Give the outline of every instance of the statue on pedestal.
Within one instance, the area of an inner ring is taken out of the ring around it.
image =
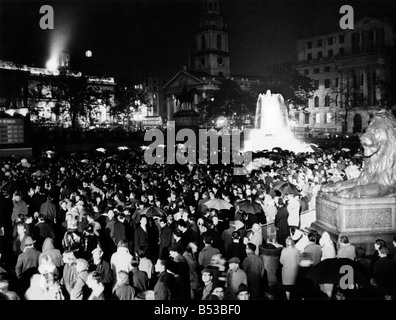
[[[364,163],[363,168],[359,176],[354,179],[328,184],[321,187],[321,192],[326,193],[335,193],[336,196],[344,198],[381,197],[396,193],[396,119],[391,113],[382,110],[375,115],[365,133],[360,136],[360,140],[364,150]]]

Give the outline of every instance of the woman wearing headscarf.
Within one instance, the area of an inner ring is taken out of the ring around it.
[[[322,254],[321,261],[328,259],[334,258],[336,257],[336,253],[334,244],[331,239],[329,233],[325,231],[322,235],[319,241],[320,247],[321,245]]]
[[[255,244],[256,247],[255,252],[256,255],[259,255],[259,246],[262,245],[263,239],[262,233],[262,229],[260,225],[258,223],[254,223],[252,227],[252,230],[248,237],[248,242]]]

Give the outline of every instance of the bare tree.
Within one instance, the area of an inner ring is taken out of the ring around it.
[[[339,83],[338,81],[330,85],[329,96],[330,101],[334,105],[335,119],[336,123],[342,119],[342,130],[343,134],[347,133],[348,118],[349,112],[356,108],[359,104],[362,105],[364,104],[364,97],[358,97],[358,91],[356,88],[356,82],[355,77],[351,74],[347,74],[343,77],[341,73],[341,77]]]

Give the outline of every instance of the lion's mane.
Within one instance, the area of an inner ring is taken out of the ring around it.
[[[365,185],[373,183],[377,183],[383,186],[396,186],[396,120],[394,116],[387,112],[382,112],[375,115],[367,130],[370,128],[374,130],[379,130],[380,134],[380,138],[378,140],[372,133],[370,136],[371,140],[377,145],[379,145],[378,152],[365,159],[363,168],[357,180],[357,185]]]

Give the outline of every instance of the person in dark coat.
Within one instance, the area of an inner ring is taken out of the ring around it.
[[[136,258],[131,261],[132,269],[130,273],[130,282],[136,291],[136,295],[137,295],[144,292],[148,290],[149,285],[149,281],[147,273],[144,271],[139,270],[139,262]]]
[[[375,285],[378,295],[380,299],[391,300],[396,294],[396,261],[389,255],[389,251],[386,247],[382,247],[378,249],[379,256],[379,260],[375,264],[374,268],[373,281]]]
[[[201,238],[207,235],[209,235],[211,236],[213,240],[212,245],[213,247],[219,249],[220,253],[224,254],[225,250],[224,248],[224,244],[221,238],[221,235],[216,229],[212,219],[207,219],[205,223],[206,228],[207,226],[207,231],[203,233],[202,232]]]
[[[278,209],[275,218],[276,236],[276,240],[278,244],[280,244],[285,247],[286,245],[286,238],[290,235],[289,232],[289,226],[287,220],[289,215],[287,209],[284,204],[283,198],[279,198],[278,201]]]
[[[182,255],[184,248],[179,244],[173,244],[169,249],[169,254],[173,261],[177,263],[180,274],[179,273],[181,291],[177,292],[179,299],[177,300],[188,300],[191,298],[190,285],[190,273],[188,264],[186,258]],[[174,298],[177,299],[177,297]]]
[[[173,300],[175,295],[175,291],[176,281],[175,276],[167,271],[168,269],[168,265],[169,261],[162,259],[158,259],[155,265],[155,271],[159,273],[158,279],[153,289],[154,293],[155,300]]]
[[[140,222],[138,227],[136,228],[134,238],[134,252],[137,253],[141,247],[142,247],[146,248],[148,253],[149,248],[148,235],[147,224],[148,220],[146,216],[142,215],[140,219]]]
[[[178,219],[177,224],[178,228],[182,233],[180,241],[182,244],[184,249],[187,248],[188,244],[195,241],[195,238],[191,230],[189,229],[186,221],[182,219]]]
[[[16,258],[24,251],[25,245],[25,241],[28,236],[25,223],[21,222],[18,222],[16,226],[17,230],[17,234],[13,242],[13,250]]]
[[[213,240],[211,236],[209,235],[204,235],[203,238],[204,248],[199,252],[198,257],[198,269],[202,270],[208,266],[211,262],[212,257],[216,254],[220,253],[219,249],[215,248],[212,246]]]
[[[98,238],[94,233],[94,225],[90,224],[85,227],[81,240],[81,256],[88,261],[92,259],[92,251],[97,247],[99,243]]]
[[[246,250],[246,245],[242,243],[240,243],[240,235],[238,231],[233,231],[232,236],[233,242],[228,246],[228,250],[226,253],[226,259],[230,259],[234,257],[238,257],[240,261],[245,261],[243,260],[247,257]]]
[[[100,281],[104,286],[105,287],[104,294],[106,299],[109,299],[111,295],[112,286],[113,282],[113,274],[111,268],[110,263],[103,259],[103,253],[102,249],[98,247],[99,248],[95,248],[92,252],[92,264],[90,268],[92,271],[96,271],[99,273],[100,277]]]
[[[161,228],[160,232],[159,247],[159,258],[167,258],[169,255],[169,248],[172,243],[173,236],[172,233],[173,231],[169,224],[167,224],[167,219],[164,217],[159,220],[159,223]]]
[[[247,243],[246,248],[247,257],[243,260],[242,267],[245,272],[247,276],[247,284],[249,288],[250,294],[250,299],[257,300],[262,298],[261,294],[262,294],[261,290],[263,282],[264,272],[264,262],[259,256],[255,254],[256,249],[256,245],[252,243]]]
[[[41,204],[39,213],[44,216],[45,220],[51,224],[53,226],[56,222],[57,213],[57,209],[54,203],[53,204],[53,199],[52,195],[48,195],[47,198],[46,202],[45,202]]]
[[[38,271],[39,259],[41,252],[35,249],[34,246],[35,241],[29,236],[25,239],[25,245],[24,252],[19,255],[17,261],[15,268],[15,272],[18,279],[20,280],[21,288],[23,292],[29,287],[30,283],[30,279],[32,275]]]
[[[118,244],[120,240],[126,241],[126,231],[124,223],[126,217],[124,213],[121,213],[117,215],[116,221],[114,224],[114,238],[113,238],[115,243]]]
[[[50,238],[55,239],[55,235],[54,230],[51,224],[47,222],[46,222],[45,218],[43,214],[39,214],[38,221],[37,223],[33,228],[32,236],[35,241],[38,248],[41,248],[46,238]]]

